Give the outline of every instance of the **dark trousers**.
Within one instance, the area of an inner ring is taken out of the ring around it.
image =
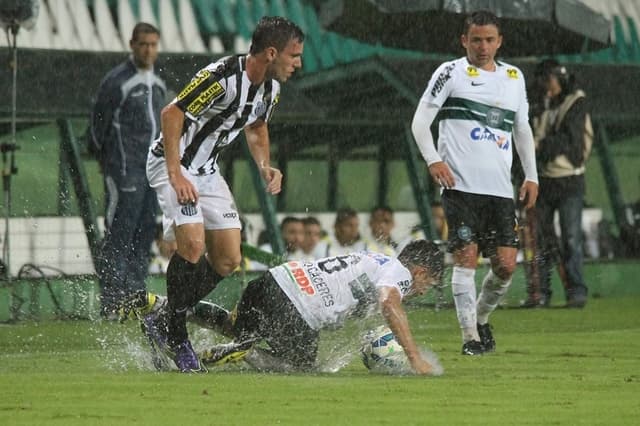
[[[309,369],[314,366],[317,354],[319,333],[309,326],[286,295],[274,280],[271,274],[267,272],[261,277],[250,282],[242,295],[237,307],[237,316],[234,323],[233,330],[236,340],[241,341],[258,338],[265,341],[270,346],[273,355],[300,369]]]
[[[561,178],[540,178],[540,194],[536,205],[538,217],[538,239],[540,250],[539,262],[540,286],[542,296],[549,299],[551,295],[551,276],[553,267],[558,261],[562,264],[566,278],[566,296],[569,301],[575,297],[585,298],[588,290],[583,277],[583,245],[582,222],[583,199],[585,191],[584,175]],[[556,236],[554,225],[554,214],[558,210],[560,226],[560,238]]]
[[[105,174],[105,196],[107,206],[105,218],[106,231],[100,255],[96,263],[96,271],[100,280],[102,312],[106,313],[115,309],[122,300],[135,292],[146,288],[145,282],[150,262],[150,249],[155,236],[157,204],[156,192],[149,186],[146,177],[141,176],[135,177],[115,178]]]

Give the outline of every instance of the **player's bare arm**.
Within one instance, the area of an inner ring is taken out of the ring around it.
[[[397,340],[403,348],[412,368],[419,374],[430,374],[433,370],[431,365],[423,359],[414,340],[410,330],[407,315],[401,304],[402,299],[399,291],[393,287],[379,287],[378,299],[383,316],[394,334]]]
[[[267,123],[258,119],[255,123],[244,128],[246,138],[248,146],[253,158],[259,169],[262,177],[266,184],[266,191],[271,194],[277,194],[281,191],[282,173],[277,169],[270,166],[270,142]]]
[[[161,122],[166,165],[170,182],[176,193],[178,200],[181,204],[194,203],[198,201],[198,193],[192,184],[182,174],[180,161],[179,144],[185,117],[184,112],[178,108],[175,104],[171,103],[161,111]]]

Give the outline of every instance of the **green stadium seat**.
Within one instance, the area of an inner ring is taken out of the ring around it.
[[[277,16],[288,17],[287,15],[287,11],[283,0],[270,0],[269,15],[272,16]]]
[[[303,6],[300,0],[288,0],[287,5],[287,18],[294,22],[306,33],[310,31],[308,27],[303,8]]]
[[[633,62],[640,62],[640,40],[637,29],[635,21],[631,17],[627,17],[627,24],[629,29],[630,43],[630,57]]]
[[[252,17],[249,2],[246,0],[237,0],[235,10],[235,16],[237,27],[237,33],[247,40],[251,39],[251,35],[255,27],[255,23]]]
[[[154,4],[154,0],[138,0],[138,20],[143,22],[147,22],[153,25],[159,26],[159,14],[157,0],[155,0],[155,6]]]
[[[132,31],[136,23],[139,19],[133,9],[131,1],[127,0],[120,0],[117,5],[117,26],[119,31],[119,35],[122,41],[122,45],[128,47]]]
[[[137,21],[140,20],[140,7],[139,0],[128,0],[132,13],[133,11],[134,16]]]
[[[119,38],[115,23],[112,17],[113,16],[106,0],[93,0],[90,5],[94,16],[97,33],[102,45],[102,49],[108,51],[122,51],[123,47],[122,40]]]
[[[256,23],[263,17],[268,15],[268,9],[266,0],[252,0],[252,8],[251,12],[253,20]]]
[[[289,1],[290,10],[297,15],[300,22],[303,22],[307,29],[303,28],[307,33],[311,44],[313,44],[322,68],[325,69],[335,66],[337,62],[335,52],[332,48],[336,46],[328,41],[328,33],[322,29],[315,11],[311,5],[307,4],[303,4],[297,0]]]
[[[629,49],[626,43],[624,30],[619,16],[613,16],[613,20],[615,39],[615,53],[617,62],[630,62],[630,56]]]
[[[303,70],[307,73],[311,73],[316,72],[320,70],[320,64],[318,59],[314,48],[312,44],[306,43],[303,51],[302,60]]]
[[[172,3],[176,19],[180,28],[184,44],[189,51],[202,53],[206,52],[206,50],[197,21],[190,0],[173,0]]]
[[[219,34],[223,32],[222,28],[215,16],[215,9],[205,1],[201,0],[194,0],[192,3],[193,10],[201,33],[208,37]]]
[[[232,34],[236,33],[236,24],[233,10],[228,2],[218,0],[214,1],[208,0],[191,0],[193,10],[195,14],[202,33],[207,36],[223,34]]]

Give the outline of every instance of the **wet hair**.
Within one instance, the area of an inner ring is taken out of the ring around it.
[[[444,268],[444,254],[434,242],[427,240],[421,239],[410,242],[401,252],[398,256],[398,259],[403,265],[408,266],[412,265],[426,268],[433,277],[440,282]]]
[[[144,22],[138,22],[134,27],[132,32],[131,41],[136,41],[140,34],[155,34],[160,35],[160,31],[154,26],[148,23]]]
[[[264,17],[260,19],[253,33],[250,49],[250,54],[254,55],[263,51],[269,47],[275,47],[278,51],[282,51],[291,40],[296,40],[303,43],[305,36],[303,30],[294,23],[283,17],[273,16],[275,17]]]
[[[493,25],[498,29],[498,34],[501,34],[501,30],[499,20],[497,16],[493,12],[486,10],[480,10],[472,13],[465,19],[463,29],[463,34],[467,35],[471,26],[474,25],[478,26]]]
[[[347,220],[358,216],[357,212],[353,209],[349,207],[345,207],[338,209],[336,213],[335,224],[336,225],[340,224],[347,221]]]

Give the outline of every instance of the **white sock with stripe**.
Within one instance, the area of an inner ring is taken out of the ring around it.
[[[474,340],[480,341],[477,330],[476,307],[475,269],[454,266],[452,276],[452,291],[455,304],[457,317],[462,333],[463,342]]]
[[[478,298],[477,305],[477,322],[482,325],[487,324],[489,315],[494,311],[503,297],[506,293],[511,283],[511,277],[507,280],[503,280],[494,274],[492,270],[489,271],[483,280],[481,292]]]

